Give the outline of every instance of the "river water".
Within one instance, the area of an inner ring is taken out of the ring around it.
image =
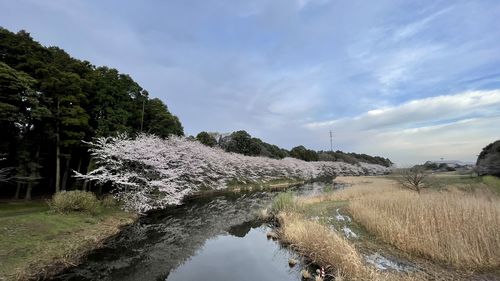
[[[288,266],[288,259],[296,256],[287,249],[280,246],[278,242],[266,239],[269,226],[255,220],[256,212],[260,209],[267,206],[278,193],[274,192],[255,192],[253,193],[231,194],[194,198],[181,205],[147,215],[134,224],[126,228],[118,235],[108,240],[102,248],[94,251],[87,256],[83,263],[56,276],[53,280],[132,280],[203,281],[266,280],[279,281],[300,280],[300,271],[303,265],[299,264],[294,267]],[[299,195],[304,195],[321,193],[325,188],[331,189],[331,184],[315,183],[303,185],[292,190]]]

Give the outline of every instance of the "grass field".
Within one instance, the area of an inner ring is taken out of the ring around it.
[[[62,214],[51,211],[46,202],[42,201],[25,202],[21,201],[18,202],[0,202],[0,280],[23,280],[35,276],[48,276],[61,269],[78,262],[79,258],[89,250],[98,246],[104,239],[117,233],[121,226],[131,223],[134,219],[134,215],[115,209],[105,208],[96,215],[81,213]]]

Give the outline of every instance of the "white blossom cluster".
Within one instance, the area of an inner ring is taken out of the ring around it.
[[[229,153],[217,148],[212,148],[195,141],[180,137],[171,137],[166,140],[153,135],[141,134],[132,139],[124,135],[115,137],[99,138],[90,144],[92,156],[96,163],[98,168],[86,174],[76,173],[76,177],[89,180],[95,181],[101,184],[111,184],[115,187],[114,194],[125,203],[127,208],[140,212],[164,207],[170,204],[179,204],[185,195],[201,189],[221,189],[226,187],[228,181],[235,181],[243,183],[256,182],[264,182],[275,179],[292,178],[306,180],[324,177],[333,177],[337,175],[358,175],[387,173],[388,169],[382,166],[364,163],[353,165],[341,162],[308,162],[293,158],[287,158],[280,160],[263,157],[252,157],[234,153]]]

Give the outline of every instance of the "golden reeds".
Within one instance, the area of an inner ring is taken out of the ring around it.
[[[391,192],[376,193],[351,201],[349,208],[354,219],[363,225],[371,232],[381,237],[386,241],[407,252],[423,256],[459,267],[468,268],[490,268],[500,266],[500,200],[454,192],[429,192],[419,195],[414,192],[403,190],[396,190]]]

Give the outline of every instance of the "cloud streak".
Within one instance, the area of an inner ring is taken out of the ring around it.
[[[454,95],[444,95],[421,99],[408,101],[399,105],[374,109],[355,117],[319,122],[312,122],[304,126],[309,128],[336,127],[338,126],[350,130],[374,130],[393,127],[398,127],[409,128],[424,123],[439,123],[476,116],[488,116],[500,114],[500,90],[492,90],[490,91],[475,91],[462,93]]]
[[[500,90],[466,92],[453,95],[446,95],[414,100],[393,106],[380,108],[371,110],[357,116],[321,122],[313,122],[303,125],[314,134],[319,134],[331,128],[335,130],[338,143],[349,143],[352,148],[390,156],[400,164],[412,164],[432,159],[435,160],[441,157],[473,161],[484,145],[500,137]]]

